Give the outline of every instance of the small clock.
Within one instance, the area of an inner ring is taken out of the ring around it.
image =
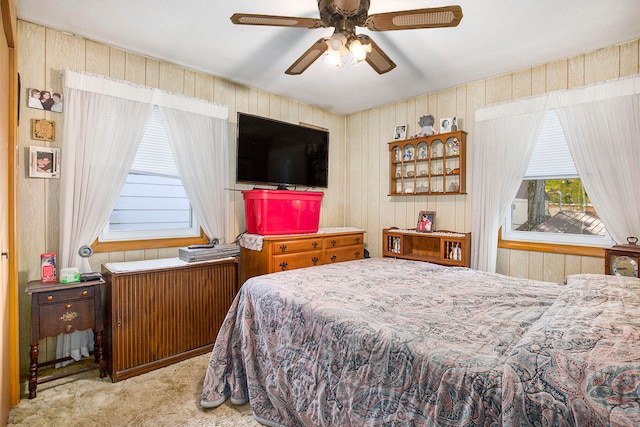
[[[639,277],[638,273],[638,269],[640,262],[640,245],[637,245],[638,239],[637,237],[627,237],[628,245],[616,245],[611,248],[605,250],[605,273],[611,275],[634,277]]]

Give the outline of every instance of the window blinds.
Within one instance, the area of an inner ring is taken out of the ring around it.
[[[561,126],[554,108],[546,112],[543,126],[537,141],[524,178],[526,180],[547,179],[578,178],[578,173],[571,155]]]
[[[131,170],[132,173],[139,173],[157,175],[161,175],[171,177],[179,177],[175,162],[158,106],[156,104],[153,108],[152,113],[134,160]]]

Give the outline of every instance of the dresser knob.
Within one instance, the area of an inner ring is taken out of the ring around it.
[[[316,241],[314,241],[312,242],[312,246],[315,250],[317,248],[318,244],[318,242]]]
[[[68,333],[72,331],[73,329],[73,325],[69,324],[67,325],[66,325],[64,329],[66,333]]]
[[[317,264],[319,260],[317,257],[313,257],[311,260],[314,266],[317,265]]]
[[[70,309],[72,306],[72,304],[66,304],[65,307],[66,309]]]
[[[333,240],[330,242],[332,246],[335,246],[337,242],[335,241],[337,240]]]
[[[284,261],[280,263],[281,270],[284,271],[287,269],[288,263]]]
[[[334,255],[330,258],[332,260],[330,261],[335,263],[337,258],[337,257],[338,256]]]
[[[53,300],[53,296],[51,295],[49,295],[46,297],[47,301],[51,301]]]
[[[281,252],[285,252],[287,247],[285,244],[283,244],[280,246]]]
[[[88,295],[88,291],[87,290],[83,290],[85,291],[82,291],[82,295],[84,296]]]
[[[356,259],[358,259],[360,257],[360,253],[361,252],[357,251],[354,253]]]

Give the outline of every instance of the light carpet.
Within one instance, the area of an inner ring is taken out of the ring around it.
[[[206,410],[200,407],[203,380],[210,354],[204,354],[145,374],[114,383],[108,378],[100,379],[97,369],[75,379],[71,377],[65,381],[46,383],[38,387],[36,398],[30,400],[25,397],[10,411],[8,426],[28,426],[32,427],[47,426],[91,427],[106,426],[112,427],[127,426],[212,426],[249,427],[262,426],[253,417],[250,404],[235,406],[228,401],[218,408]]]

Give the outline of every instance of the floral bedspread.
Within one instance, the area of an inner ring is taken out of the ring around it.
[[[566,285],[528,280],[458,268],[387,258],[375,258],[258,276],[247,281],[234,301],[216,340],[204,381],[201,406],[212,409],[229,398],[235,404],[250,401],[256,420],[269,426],[579,426],[640,425],[640,280],[587,274],[568,277]]]

